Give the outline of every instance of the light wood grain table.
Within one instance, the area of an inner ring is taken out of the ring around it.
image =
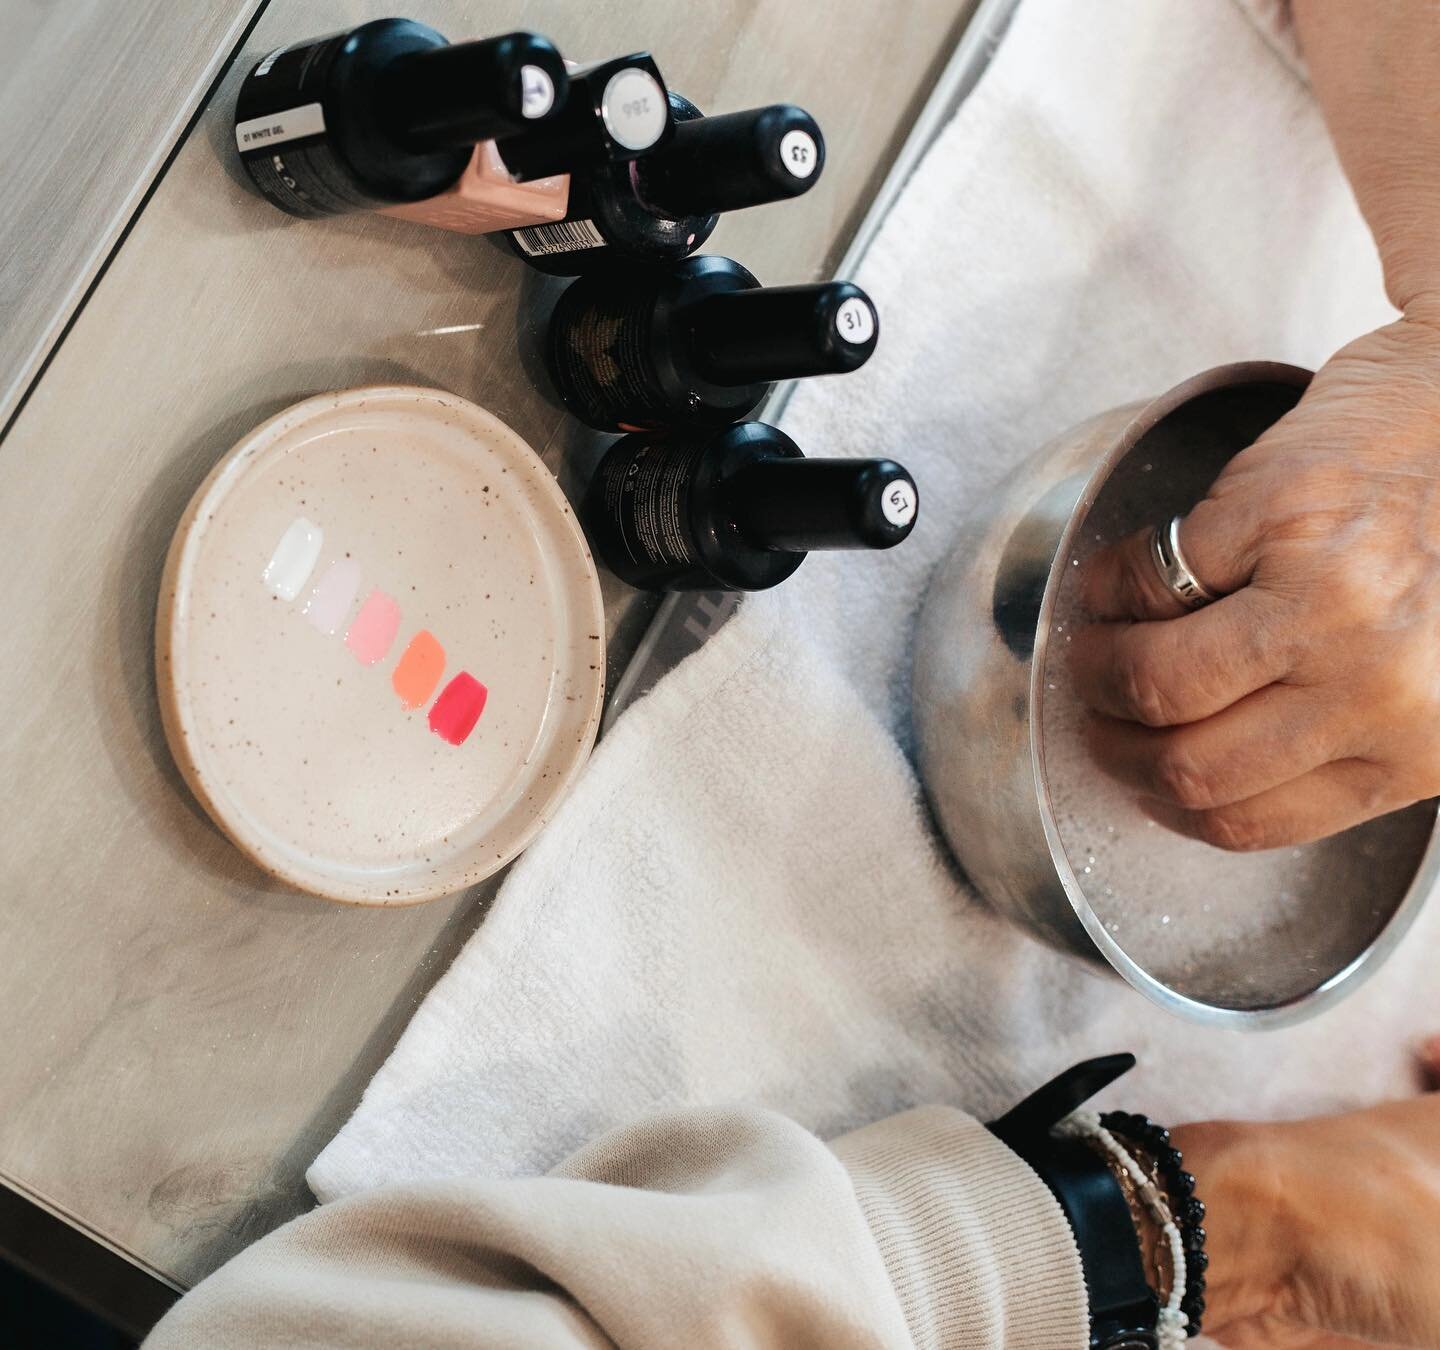
[[[0,667],[0,773],[7,788],[0,844],[0,1007],[9,1045],[0,1060],[0,1179],[174,1286],[185,1286],[310,1202],[302,1171],[347,1115],[421,998],[483,916],[494,887],[395,912],[343,908],[290,892],[261,874],[219,835],[179,781],[159,728],[151,653],[154,602],[163,555],[185,502],[220,454],[253,425],[291,402],[325,389],[387,380],[441,386],[484,405],[518,430],[573,493],[602,444],[550,405],[531,379],[536,307],[554,289],[492,243],[371,216],[298,223],[280,215],[241,184],[229,141],[236,82],[264,50],[389,13],[380,3],[269,0],[203,112],[137,214],[0,443],[0,544],[8,588]],[[725,219],[711,241],[774,284],[825,277],[839,257],[972,8],[971,0],[713,0],[709,3],[415,0],[406,11],[455,37],[534,26],[578,58],[651,48],[672,85],[711,111],[789,99],[810,108],[828,134],[827,170],[807,197]],[[169,128],[186,124],[185,103],[254,6],[237,4],[191,25],[187,74],[151,85],[153,105],[116,110],[149,137],[130,172],[143,178]],[[37,307],[32,333],[0,353],[0,377],[23,381],[45,336],[74,311],[72,281],[100,267],[77,244],[26,292],[2,266],[0,294]],[[617,583],[606,582],[612,678],[651,611]],[[114,214],[140,179],[95,210]],[[176,0],[171,23],[193,22]]]
[[[163,0],[134,0],[120,7],[111,0],[0,0],[0,182],[8,185],[0,200],[0,427],[4,426],[143,198],[184,131],[189,118],[260,4],[260,0],[200,0],[185,6]]]

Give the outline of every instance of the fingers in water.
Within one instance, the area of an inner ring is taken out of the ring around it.
[[[1178,832],[1227,851],[1248,852],[1307,843],[1355,826],[1408,803],[1407,798],[1397,795],[1388,770],[1369,761],[1353,758],[1329,762],[1284,784],[1237,802],[1207,809],[1191,810],[1151,797],[1140,798],[1141,808],[1159,823]]]
[[[1107,621],[1157,621],[1177,618],[1189,612],[1189,608],[1173,595],[1163,581],[1152,557],[1153,530],[1148,527],[1098,552],[1085,563],[1081,583],[1081,599],[1086,612],[1096,619]]]
[[[1348,753],[1345,719],[1336,716],[1332,705],[1315,691],[1272,683],[1212,717],[1175,727],[1155,728],[1111,718],[1097,718],[1088,737],[1097,762],[1115,779],[1141,790],[1146,796],[1193,812],[1240,802],[1286,783]]]
[[[1178,618],[1190,612],[1189,607],[1175,597],[1162,578],[1152,553],[1154,531],[1167,526],[1169,521],[1156,521],[1154,527],[1147,527],[1096,553],[1083,567],[1081,601],[1092,618],[1109,621],[1157,621]],[[1197,505],[1180,525],[1180,543],[1184,558],[1199,581],[1214,594],[1227,595],[1247,585],[1252,572],[1254,522],[1223,501],[1207,500]]]
[[[1291,626],[1283,621],[1281,601],[1269,592],[1253,585],[1185,617],[1163,622],[1089,624],[1077,631],[1067,651],[1078,694],[1091,709],[1109,716],[1153,727],[1174,726],[1208,717],[1290,674],[1295,644]]]

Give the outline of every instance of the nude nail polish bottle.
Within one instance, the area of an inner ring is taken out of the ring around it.
[[[661,141],[669,129],[664,86],[652,58],[646,52],[586,66],[569,64],[569,96],[565,107],[528,135],[477,145],[465,170],[454,183],[425,200],[388,206],[382,213],[465,234],[479,234],[544,225],[563,220],[569,207],[570,175],[558,169],[587,169],[626,163]]]
[[[424,201],[385,207],[380,213],[460,233],[475,235],[548,223],[562,219],[566,215],[569,187],[569,175],[557,175],[520,183],[508,170],[494,141],[478,143],[465,170],[452,185]]]

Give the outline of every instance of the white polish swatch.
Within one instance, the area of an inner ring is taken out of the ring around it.
[[[293,521],[280,539],[263,572],[263,579],[275,595],[287,601],[294,600],[304,587],[320,555],[324,536],[320,527],[302,516]]]

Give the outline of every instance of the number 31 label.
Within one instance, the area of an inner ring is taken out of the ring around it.
[[[849,344],[860,345],[870,341],[875,331],[875,315],[869,304],[855,295],[842,302],[835,313],[834,326],[840,338]]]

